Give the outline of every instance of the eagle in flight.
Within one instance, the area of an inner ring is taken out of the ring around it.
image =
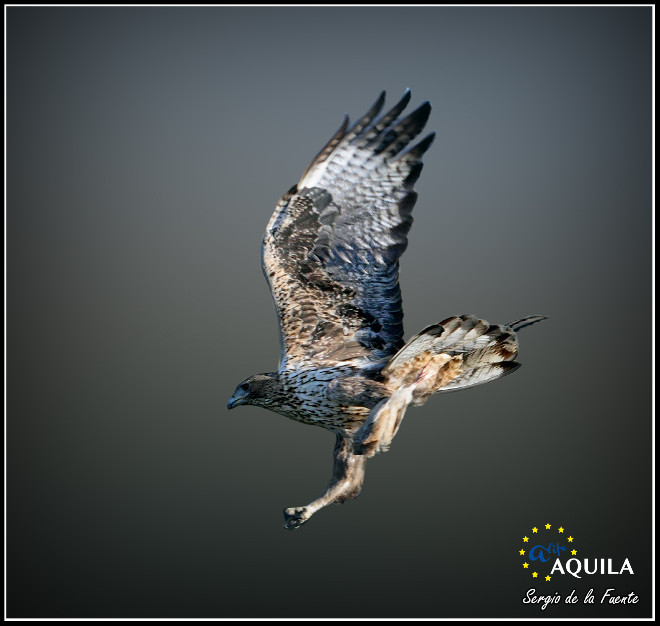
[[[262,267],[272,293],[279,321],[281,353],[278,371],[252,376],[240,383],[226,405],[229,409],[246,404],[260,406],[300,422],[324,427],[336,435],[332,477],[324,493],[308,505],[284,509],[285,528],[297,529],[324,505],[346,502],[360,494],[367,460],[376,453],[387,451],[409,405],[421,405],[433,394],[469,388],[503,377],[519,368],[517,331],[546,317],[533,315],[505,325],[494,325],[470,315],[454,316],[427,327],[404,344],[402,302],[398,280],[400,255],[405,251],[417,194],[413,189],[422,169],[421,158],[434,140],[435,132],[409,147],[414,138],[424,129],[432,107],[427,100],[406,117],[399,118],[411,98],[408,90],[393,108],[381,116],[385,91],[366,114],[349,127],[348,115],[299,180],[279,201],[268,225],[262,245]]]

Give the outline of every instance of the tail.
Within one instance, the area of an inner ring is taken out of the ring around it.
[[[354,448],[356,453],[371,456],[380,451],[386,451],[398,429],[408,405],[423,405],[432,394],[466,389],[498,379],[515,371],[521,365],[514,360],[518,354],[518,344],[516,331],[523,327],[544,320],[545,316],[530,316],[505,325],[492,325],[473,316],[450,317],[437,324],[427,327],[410,340],[391,360],[381,372],[386,387],[392,394],[373,408],[369,417],[354,436]]]
[[[520,365],[514,361],[518,353],[518,344],[516,332],[510,325],[493,325],[476,317],[463,315],[459,317],[451,317],[439,323],[426,328],[408,342],[392,359],[382,371],[388,387],[414,386],[414,404],[423,404],[432,393],[468,388],[494,380],[514,371]]]
[[[522,328],[536,323],[545,320],[549,317],[540,315],[535,315],[522,318],[513,322],[508,323],[507,326],[516,332]]]

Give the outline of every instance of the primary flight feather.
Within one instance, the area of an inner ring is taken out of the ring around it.
[[[286,528],[297,528],[321,508],[333,502],[345,502],[360,493],[367,458],[388,449],[409,404],[421,406],[432,393],[469,388],[501,377],[517,369],[517,329],[546,318],[536,315],[505,325],[491,325],[472,316],[452,317],[426,328],[404,345],[401,292],[398,284],[399,258],[406,248],[417,193],[412,189],[422,170],[421,158],[434,140],[434,132],[409,147],[425,127],[432,107],[426,101],[406,117],[400,117],[411,97],[408,89],[400,101],[387,113],[380,115],[385,99],[384,91],[369,111],[350,127],[348,117],[310,165],[298,183],[281,198],[268,225],[262,246],[262,267],[272,293],[279,319],[281,351],[278,371],[250,377],[240,384],[228,402],[228,409],[243,404],[259,405],[300,422],[322,426],[336,434],[332,480],[323,495],[308,505],[284,509]]]

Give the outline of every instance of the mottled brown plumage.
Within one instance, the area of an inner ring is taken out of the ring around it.
[[[378,117],[384,103],[384,91],[370,110],[349,128],[348,117],[294,186],[281,198],[267,227],[262,247],[262,266],[273,296],[280,325],[281,354],[278,372],[255,375],[239,385],[227,404],[230,409],[243,403],[261,406],[300,422],[322,426],[337,435],[332,479],[322,497],[305,506],[285,509],[286,528],[297,528],[322,506],[354,498],[361,489],[367,457],[388,449],[408,406],[422,404],[434,393],[464,389],[496,379],[517,369],[517,329],[545,318],[536,315],[501,327],[470,316],[452,317],[425,329],[404,345],[401,296],[398,283],[399,259],[406,247],[416,196],[413,187],[422,169],[421,157],[433,142],[434,132],[409,149],[409,145],[423,129],[432,109],[427,101],[403,119],[399,117],[411,98],[409,90],[388,113]]]

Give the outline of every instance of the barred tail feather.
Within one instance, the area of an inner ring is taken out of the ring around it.
[[[470,369],[464,374],[449,382],[448,384],[437,390],[437,393],[444,393],[461,390],[477,386],[503,377],[517,370],[522,365],[515,361],[502,361],[504,362],[493,363]]]
[[[508,323],[507,326],[516,332],[522,328],[536,323],[545,320],[549,317],[540,315],[535,315],[522,318],[518,320]]]

